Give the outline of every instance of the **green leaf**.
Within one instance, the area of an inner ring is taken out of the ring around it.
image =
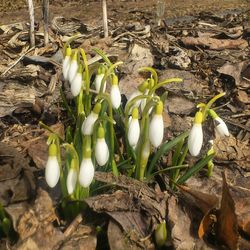
[[[178,179],[177,184],[182,184],[192,176],[196,174],[198,172],[205,166],[206,166],[209,161],[214,157],[214,154],[210,154],[212,155],[207,156],[201,160],[199,161],[192,167],[183,175]]]
[[[151,175],[152,172],[156,163],[160,158],[174,147],[181,141],[187,137],[189,133],[190,132],[185,132],[175,138],[171,141],[170,142],[166,142],[163,144],[161,146],[156,153],[151,161],[147,172],[147,176]]]

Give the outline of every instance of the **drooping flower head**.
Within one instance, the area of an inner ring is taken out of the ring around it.
[[[66,185],[67,183],[67,189],[70,196],[73,192],[74,192],[77,181],[77,177],[78,173],[77,174],[76,160],[74,157],[71,162],[71,166],[67,176],[67,180]]]
[[[105,73],[105,67],[101,64],[99,67],[94,81],[94,85],[97,92],[100,92],[101,88],[101,83]],[[103,87],[103,92],[105,92],[106,88],[106,82],[105,80]]]
[[[111,101],[113,108],[118,109],[121,104],[121,96],[118,84],[118,78],[114,73],[112,76],[112,84],[110,94]]]
[[[95,157],[97,162],[99,166],[104,166],[107,162],[109,158],[109,149],[107,144],[105,140],[105,134],[104,129],[101,125],[98,129],[97,138],[97,140],[95,148]]]
[[[49,187],[54,188],[58,182],[60,177],[60,169],[57,157],[57,148],[56,144],[52,143],[49,147],[49,156],[46,164],[45,171],[45,178],[47,183]]]
[[[98,118],[99,113],[101,109],[101,105],[98,101],[98,103],[96,103],[92,111],[91,112],[84,121],[82,125],[81,130],[83,135],[92,135],[93,131],[93,128],[94,124]]]
[[[162,113],[163,113],[163,104],[160,100],[156,106],[155,112],[151,120],[149,127],[149,137],[151,144],[155,147],[159,147],[159,146],[162,142],[164,134],[164,125]]]
[[[74,97],[78,96],[81,90],[83,81],[82,74],[83,74],[82,69],[82,65],[80,64],[78,68],[77,72],[72,82],[71,83],[71,92]]]
[[[191,129],[188,139],[188,145],[189,151],[192,156],[197,156],[200,152],[202,146],[203,140],[202,121],[203,117],[202,112],[198,111],[195,116],[194,123]]]
[[[229,132],[227,126],[223,120],[218,116],[214,110],[210,109],[208,110],[209,114],[213,119],[215,126],[215,128],[218,133],[221,137],[228,136],[229,136]]]
[[[68,73],[68,79],[70,83],[71,85],[72,83],[74,78],[77,72],[78,68],[77,55],[77,51],[75,51],[72,56],[70,62]]]
[[[86,188],[89,187],[93,180],[94,176],[95,169],[91,158],[91,141],[90,136],[86,136],[85,138],[84,145],[83,154],[83,158],[80,166],[79,181],[80,185]]]
[[[138,109],[137,107],[134,107],[132,113],[132,117],[129,122],[128,131],[128,141],[131,147],[135,148],[137,145],[140,135],[140,127],[138,118],[139,114]]]
[[[66,50],[65,59],[64,57],[63,64],[63,75],[65,80],[68,80],[68,73],[71,59],[70,56],[71,58],[71,53],[72,51],[70,47],[69,46]]]

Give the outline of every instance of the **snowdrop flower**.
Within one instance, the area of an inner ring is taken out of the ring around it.
[[[77,72],[71,84],[71,92],[74,97],[78,96],[81,90],[83,78],[82,80],[82,67],[80,64]]]
[[[63,62],[63,75],[65,80],[68,80],[68,72],[70,64],[71,58],[70,60],[71,54],[71,49],[69,46],[66,50],[66,54],[64,59]]]
[[[95,157],[97,162],[99,166],[104,166],[107,162],[109,158],[109,151],[108,146],[105,140],[105,135],[104,130],[102,126],[101,125],[98,129],[98,136],[95,149]]]
[[[90,144],[85,144],[84,146],[83,159],[80,166],[79,181],[80,185],[86,188],[90,186],[91,182],[93,181],[95,169],[91,158],[91,142],[88,143]],[[88,141],[89,140],[85,141],[88,142]],[[86,138],[87,140],[87,137]]]
[[[58,182],[60,177],[60,169],[59,164],[57,158],[57,148],[55,144],[51,144],[49,147],[49,155],[47,163],[45,169],[45,178],[47,183],[49,187],[54,188]]]
[[[139,108],[135,107],[132,112],[132,117],[130,121],[129,120],[128,133],[128,141],[130,146],[134,148],[136,147],[140,136],[140,127],[138,117],[138,109]]]
[[[114,74],[112,78],[112,84],[110,94],[111,101],[113,108],[118,109],[121,104],[121,96],[118,84],[118,77]]]
[[[68,173],[66,185],[67,185],[68,194],[70,195],[74,192],[77,181],[77,170],[75,165],[76,163],[75,164],[75,159],[73,159],[72,158],[71,167]]]
[[[96,106],[95,104],[94,108],[84,121],[82,125],[81,130],[83,135],[92,135],[93,131],[93,128],[94,124],[98,118],[99,113],[101,109],[101,105],[100,103],[96,103]]]
[[[105,69],[103,65],[100,65],[99,69],[98,67],[98,71],[94,81],[94,85],[97,92],[100,92],[101,87],[101,83],[105,73]],[[105,92],[106,88],[106,82],[105,80],[103,88],[103,92]]]
[[[197,156],[200,152],[202,146],[203,140],[202,121],[203,117],[202,112],[198,111],[195,116],[194,123],[191,129],[188,139],[188,145],[189,151],[192,156]]]
[[[75,52],[72,57],[70,63],[68,71],[68,79],[70,83],[71,85],[72,83],[74,78],[77,72],[78,68],[77,56],[77,52]]]
[[[151,143],[154,147],[158,147],[162,142],[164,134],[164,125],[162,113],[163,111],[163,105],[162,101],[161,101],[157,104],[155,113],[153,116],[151,121],[149,125],[149,139]]]
[[[213,119],[215,124],[215,128],[218,133],[221,137],[228,136],[229,136],[229,132],[227,126],[223,120],[218,116],[214,110],[211,109],[207,112],[209,112],[209,114]]]

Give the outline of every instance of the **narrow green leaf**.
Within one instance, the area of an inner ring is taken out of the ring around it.
[[[151,175],[152,172],[154,168],[157,161],[165,154],[169,151],[181,141],[188,136],[189,132],[185,132],[175,138],[171,141],[169,142],[165,142],[158,150],[154,156],[150,164],[147,172],[147,176]]]
[[[177,184],[182,184],[192,176],[196,174],[198,172],[205,166],[206,166],[209,161],[214,157],[214,154],[210,154],[212,155],[207,156],[198,162],[192,167],[183,175],[177,180]]]

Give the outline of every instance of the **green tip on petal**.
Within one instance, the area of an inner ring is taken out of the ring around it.
[[[145,81],[138,86],[138,90],[142,93],[148,88],[149,84],[147,80]]]
[[[99,113],[101,109],[101,102],[100,104],[99,102],[95,104],[93,111],[95,114],[99,114]]]
[[[118,85],[118,79],[117,75],[113,74],[112,77],[112,85]]]
[[[72,51],[70,47],[67,47],[66,52],[66,56],[71,56]]]
[[[138,119],[139,115],[139,112],[137,107],[135,107],[134,109],[133,107],[132,114],[132,119]]]
[[[83,158],[88,159],[86,158],[91,158],[91,136],[85,136],[83,142]]]
[[[57,154],[57,148],[56,144],[52,143],[51,145],[50,143],[49,150],[49,156],[56,156]]]
[[[197,112],[196,113],[194,121],[195,124],[201,124],[203,119],[203,117],[202,112],[199,111]]]
[[[72,60],[78,61],[77,60],[77,51],[75,51],[72,56]]]
[[[105,137],[105,132],[103,127],[101,126],[99,126],[98,131],[98,138],[101,139]]]
[[[218,118],[218,116],[214,110],[210,109],[209,108],[208,112],[210,116],[214,119]]]
[[[160,100],[156,106],[156,112],[154,112],[158,115],[161,115],[163,111],[163,102],[161,101]]]

